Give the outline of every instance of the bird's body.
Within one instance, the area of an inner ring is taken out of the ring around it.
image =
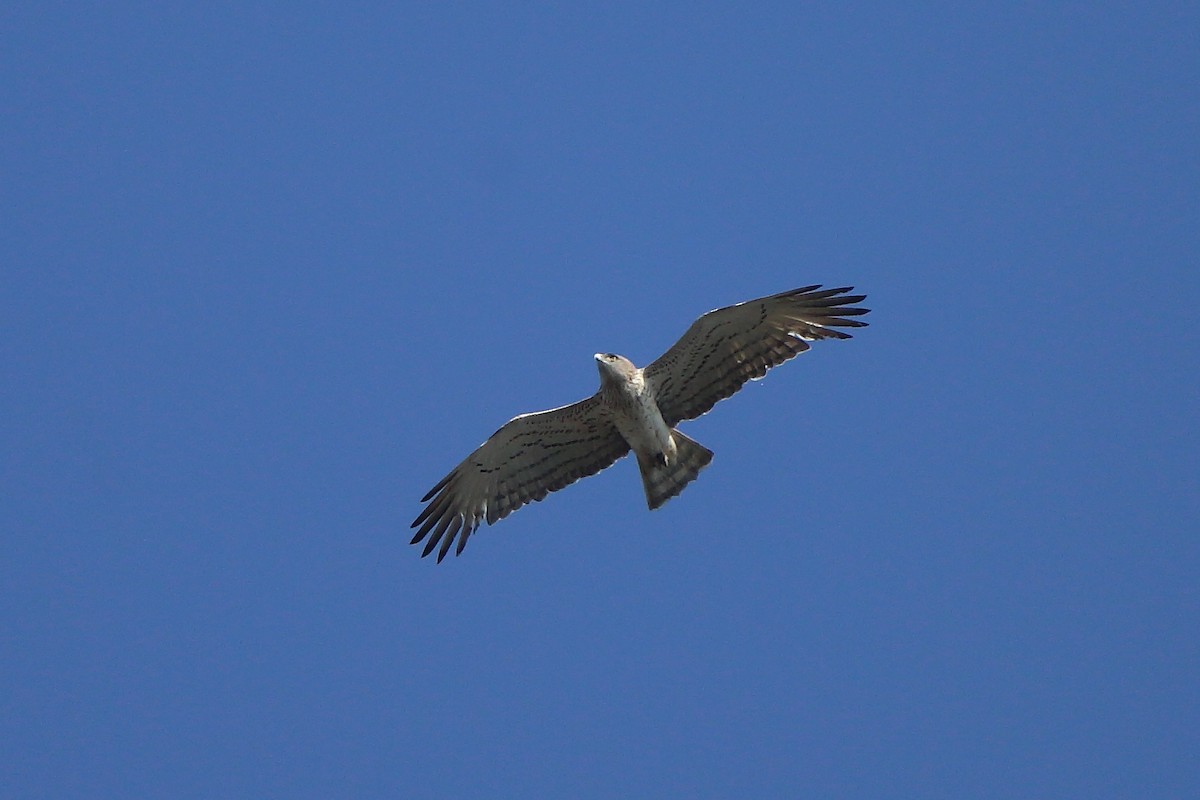
[[[655,509],[680,492],[712,459],[712,452],[667,425],[659,408],[654,381],[646,379],[644,370],[636,368],[626,357],[608,353],[595,355],[601,378],[600,395],[609,411],[613,425],[636,456],[649,508]]]
[[[711,311],[698,319],[672,348],[642,370],[627,358],[606,352],[594,355],[602,382],[598,391],[588,399],[547,411],[521,415],[509,421],[422,498],[428,504],[412,525],[419,528],[413,544],[429,537],[423,556],[437,548],[440,562],[457,538],[457,554],[482,521],[492,524],[520,506],[603,469],[632,450],[637,459],[649,508],[655,509],[680,492],[712,461],[713,453],[674,428],[677,423],[706,413],[715,403],[737,391],[747,380],[761,378],[767,370],[809,349],[809,341],[850,336],[836,328],[864,326],[863,322],[844,318],[867,313],[867,309],[850,307],[866,296],[845,294],[850,288],[823,290],[811,286]]]
[[[653,385],[646,381],[643,370],[637,368],[626,358],[612,354],[595,354],[595,358],[601,377],[600,395],[610,410],[613,424],[634,453],[639,457],[655,461],[668,461],[676,456],[676,449],[667,426],[658,407]]]

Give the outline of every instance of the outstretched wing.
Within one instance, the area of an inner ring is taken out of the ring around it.
[[[705,414],[719,401],[734,394],[746,381],[761,377],[770,369],[809,349],[809,341],[830,338],[849,339],[851,335],[836,328],[866,326],[865,322],[844,318],[865,314],[869,309],[850,307],[864,299],[866,295],[847,295],[852,287],[822,290],[818,284],[708,312],[696,320],[680,340],[658,359],[645,368],[644,376],[655,387],[657,403],[668,426]]]
[[[420,527],[411,543],[415,544],[429,536],[421,557],[428,556],[441,541],[437,559],[440,563],[458,536],[456,554],[461,553],[471,535],[485,518],[489,526],[529,502],[540,501],[549,493],[602,470],[626,454],[630,448],[611,422],[598,394],[584,400],[546,411],[521,415],[506,423],[422,498],[427,505],[411,526]]]

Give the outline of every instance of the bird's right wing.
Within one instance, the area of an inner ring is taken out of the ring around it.
[[[844,318],[866,314],[868,309],[850,306],[865,299],[865,295],[847,295],[851,287],[824,290],[815,285],[710,311],[697,319],[679,341],[644,370],[645,378],[654,385],[659,408],[668,426],[704,414],[719,401],[734,394],[746,381],[761,377],[770,369],[809,349],[809,341],[830,338],[846,339],[851,336],[837,328],[866,326],[865,322]]]
[[[461,553],[468,539],[484,519],[490,525],[525,504],[543,499],[548,494],[607,467],[629,452],[629,446],[614,427],[598,394],[581,401],[546,411],[521,415],[506,423],[422,498],[427,505],[411,526],[419,529],[411,542],[415,544],[428,537],[422,556],[430,554],[440,543],[437,560],[442,561],[457,536],[456,554]]]

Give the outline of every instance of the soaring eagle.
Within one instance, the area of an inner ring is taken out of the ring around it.
[[[674,428],[679,422],[698,417],[754,379],[810,348],[809,341],[851,338],[839,328],[862,327],[867,323],[849,318],[867,314],[867,308],[853,307],[866,296],[848,294],[853,287],[826,289],[814,285],[714,310],[702,315],[672,347],[645,368],[637,368],[628,358],[610,353],[594,354],[600,377],[600,390],[584,400],[549,410],[519,415],[506,423],[422,497],[426,506],[413,523],[415,545],[428,537],[422,557],[437,549],[440,563],[457,538],[456,554],[461,553],[469,538],[484,520],[490,525],[524,505],[609,466],[632,450],[636,456],[649,508],[654,510],[682,491],[711,461],[714,453]]]

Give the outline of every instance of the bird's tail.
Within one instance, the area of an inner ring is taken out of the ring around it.
[[[677,449],[676,457],[667,465],[651,458],[638,457],[638,463],[642,478],[647,502],[650,509],[655,509],[682,491],[686,485],[696,478],[701,470],[711,462],[714,453],[677,430],[672,430],[671,435]]]

